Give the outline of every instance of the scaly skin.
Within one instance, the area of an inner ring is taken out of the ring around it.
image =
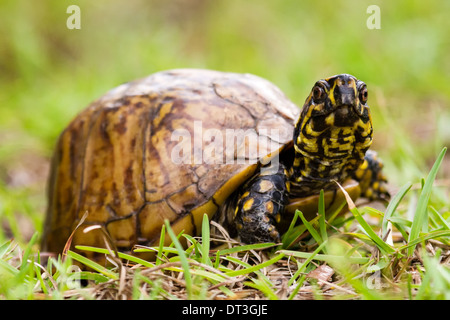
[[[306,101],[294,131],[294,160],[289,170],[281,169],[276,174],[254,178],[242,188],[236,207],[235,221],[238,232],[242,240],[249,243],[268,241],[279,242],[281,233],[277,230],[277,225],[283,215],[284,207],[288,202],[288,198],[303,197],[319,193],[321,189],[331,190],[337,187],[336,182],[341,183],[351,177],[361,182],[361,194],[373,200],[386,200],[389,196],[384,185],[386,180],[381,171],[382,164],[377,160],[375,152],[365,154],[372,142],[373,131],[370,110],[367,104],[367,88],[363,82],[350,75],[344,74],[321,80],[316,83]],[[261,181],[269,181],[273,187],[261,190]],[[289,183],[276,183],[282,180]],[[275,201],[277,206],[270,205]]]

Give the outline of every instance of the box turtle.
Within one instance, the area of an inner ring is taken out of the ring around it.
[[[120,251],[129,251],[136,245],[155,245],[159,240],[161,228],[167,218],[176,233],[199,234],[204,212],[245,243],[278,241],[297,208],[311,218],[317,212],[318,194],[322,188],[325,192],[326,205],[331,206],[338,201],[337,182],[343,184],[352,197],[362,196],[371,199],[387,199],[386,180],[382,172],[382,165],[374,152],[368,150],[372,142],[373,131],[366,84],[347,73],[316,81],[301,110],[270,82],[253,75],[191,69],[181,69],[156,73],[146,78],[121,85],[94,102],[71,122],[59,138],[52,162],[48,193],[48,209],[44,227],[42,250],[61,253],[67,240],[86,213],[82,226],[75,231],[72,244],[104,246],[104,230]],[[98,225],[102,227],[86,233],[82,230],[88,225]]]

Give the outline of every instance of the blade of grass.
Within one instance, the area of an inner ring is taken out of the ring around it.
[[[308,259],[312,257],[312,260],[328,262],[333,262],[341,260],[345,260],[347,262],[355,264],[364,264],[370,261],[370,258],[366,257],[351,257],[341,256],[326,254],[319,254],[304,252],[285,250],[280,250],[280,252],[285,254],[288,255],[300,258]]]
[[[189,264],[187,259],[186,254],[182,246],[177,237],[170,226],[170,222],[166,219],[165,222],[166,229],[169,235],[177,250],[178,254],[182,267],[184,275],[184,277],[186,285],[186,289],[188,297],[188,299],[192,299],[193,295],[193,283],[191,275],[190,270]]]
[[[284,257],[286,255],[283,253],[279,254],[273,258],[260,264],[255,265],[244,269],[236,270],[225,272],[225,275],[231,277],[247,274],[248,274],[261,269],[265,267],[269,266],[275,263]]]
[[[279,299],[273,289],[273,285],[271,282],[270,284],[265,281],[258,278],[251,278],[252,282],[246,281],[248,282],[244,282],[245,285],[256,289],[260,291],[270,300],[277,300]],[[272,287],[269,285],[272,284]]]
[[[296,210],[293,218],[291,222],[287,231],[283,234],[282,238],[283,248],[286,247],[290,246],[288,245],[284,246],[285,243],[292,237],[292,233],[297,221],[299,217],[298,211]]]
[[[305,256],[299,258],[306,258],[306,259],[301,265],[296,272],[291,278],[288,282],[288,286],[291,286],[301,273],[305,272],[306,269],[308,265],[318,254],[326,244],[328,242],[325,242],[320,245],[311,253],[304,252]],[[299,251],[281,250],[280,251],[282,252],[286,254],[286,255],[293,256],[296,254],[294,253],[300,253]]]
[[[118,280],[119,278],[118,274],[114,272],[113,272],[97,263],[73,251],[69,250],[67,252],[67,256],[71,257],[71,258],[80,262],[90,268],[98,272],[99,272],[109,278],[114,280]]]
[[[11,251],[12,245],[12,239],[9,239],[11,240],[5,242],[5,243],[0,246],[0,259],[3,259],[6,255],[7,253]]]
[[[218,268],[220,264],[220,252],[218,251],[217,250],[214,263],[213,267],[217,269],[218,269]]]
[[[294,227],[292,230],[291,234],[288,239],[287,238],[286,244],[283,244],[282,249],[286,249],[298,243],[303,236],[307,236],[307,232],[309,235],[309,232],[306,226],[303,223]],[[312,219],[308,221],[310,225],[313,225],[317,223],[320,217],[318,216],[317,216]],[[296,215],[300,216],[300,212],[299,210],[297,214],[297,209],[296,211]]]
[[[327,212],[326,215],[328,222],[328,224],[333,224],[334,220],[339,217],[339,215],[342,210],[345,206],[346,204],[346,200],[342,201],[340,205],[332,211]]]
[[[11,265],[7,262],[3,260],[0,259],[0,270],[2,275],[5,276],[6,274],[2,271],[5,271],[12,276],[16,276],[19,272],[19,270],[15,268],[15,267]]]
[[[397,217],[391,217],[389,220],[391,223],[404,226],[410,228],[412,224],[413,223],[409,220],[405,218]]]
[[[153,280],[150,278],[141,274],[138,270],[137,271],[134,276],[134,281],[132,281],[136,284],[132,287],[138,288],[140,282],[142,282],[148,284],[151,289],[149,299],[152,300],[158,299],[161,296],[166,299],[174,300],[178,300],[178,297],[175,296],[163,289],[162,284],[162,279],[160,278]]]
[[[46,272],[45,268],[41,266],[39,262],[35,262],[34,264],[35,274],[40,287],[42,291],[45,295],[48,295],[49,292],[41,273],[42,271]],[[38,260],[40,260],[39,256],[39,252],[38,255]]]
[[[138,247],[134,249],[133,252],[139,253],[146,252],[157,252],[159,249],[159,247]],[[162,253],[169,254],[175,254],[178,252],[177,249],[172,246],[163,246],[162,249]],[[162,262],[165,262],[163,258]]]
[[[364,243],[369,244],[373,244],[373,242],[371,238],[366,234],[364,233],[350,232],[346,232],[342,234],[345,235],[347,235],[358,239],[363,241]]]
[[[319,227],[321,238],[323,242],[326,242],[328,238],[328,234],[327,234],[325,217],[326,215],[325,208],[324,193],[323,188],[320,192],[319,199],[318,211],[319,217]]]
[[[385,212],[382,222],[382,238],[384,239],[388,231],[388,224],[389,220],[393,215],[398,206],[406,194],[410,189],[413,183],[409,182],[404,185],[401,188],[397,193],[392,199],[389,204]]]
[[[419,236],[421,230],[426,232],[428,228],[428,217],[427,208],[435,178],[442,162],[447,149],[448,148],[444,147],[437,158],[432,168],[429,173],[423,186],[422,191],[419,197],[411,229],[408,240],[408,243],[411,243],[416,240]],[[407,254],[410,258],[413,255],[416,245],[408,247]]]
[[[233,291],[226,287],[227,286],[219,285],[229,280],[222,274],[221,274],[210,272],[206,270],[198,269],[195,269],[191,270],[192,275],[193,274],[209,280],[214,286],[216,286],[229,297],[235,297],[236,295]]]
[[[224,256],[223,259],[241,266],[245,268],[249,268],[253,266],[247,262],[241,260],[241,259],[231,256]],[[259,278],[263,279],[268,282],[270,282],[270,280],[265,276],[261,270],[255,270],[254,272]],[[220,265],[219,270],[225,273],[228,272],[233,271],[235,270],[230,270],[230,269]]]
[[[306,219],[301,211],[299,211],[299,215],[303,223],[312,236],[320,246],[324,241],[323,240],[317,231],[311,223]],[[325,250],[325,247],[323,247],[323,250]]]
[[[201,258],[201,253],[200,244],[198,240],[192,236],[187,234],[183,234],[182,236],[186,239],[188,240],[188,246],[185,250],[184,250],[187,256],[190,256],[191,252],[193,252],[196,260],[200,260]],[[189,244],[190,242],[191,244],[190,246]]]
[[[415,248],[416,245],[425,241],[428,240],[436,238],[450,236],[450,230],[438,230],[440,231],[436,231],[428,233],[423,234],[419,236],[413,240],[408,242],[406,245],[399,247],[399,251],[406,249]]]
[[[28,258],[31,253],[32,247],[34,245],[38,238],[38,232],[35,232],[27,245],[23,254],[22,258],[22,262],[20,268],[21,271],[27,268],[24,267],[28,264]]]
[[[211,266],[213,265],[209,256],[210,248],[210,226],[208,216],[207,214],[204,214],[202,224],[202,251],[201,249],[202,257],[201,262],[206,265]]]
[[[369,225],[362,216],[359,211],[356,207],[353,201],[344,188],[338,183],[339,188],[341,189],[346,199],[350,211],[366,233],[377,246],[379,249],[385,253],[391,254],[395,252],[395,250],[378,236]]]
[[[280,249],[287,249],[291,247],[292,245],[296,244],[300,236],[304,234],[307,230],[305,226],[303,224],[296,226],[296,223],[299,217],[299,212],[300,211],[296,210],[293,218],[289,227],[288,231],[283,235],[282,240],[282,244]],[[313,219],[317,219],[317,216],[316,218]]]
[[[101,283],[106,282],[110,279],[98,273],[84,271],[80,271],[82,272],[79,272],[79,276],[78,276],[80,280],[91,280],[96,282],[97,283]]]
[[[298,280],[296,286],[288,298],[288,300],[293,300],[293,299],[297,294],[303,284],[306,279],[306,274],[303,274]]]
[[[441,225],[442,225],[444,229],[449,230],[450,230],[450,226],[448,222],[442,216],[433,206],[429,206],[430,211],[434,218],[438,220]]]
[[[124,252],[119,252],[119,258],[133,262],[137,264],[140,264],[146,267],[150,268],[155,266],[154,264],[146,260],[138,258],[138,257],[123,253]],[[95,252],[104,254],[108,254],[110,253],[108,249],[104,248],[91,247],[91,246],[76,245],[75,248],[79,250]]]
[[[220,250],[218,251],[221,256],[223,255],[227,255],[240,252],[252,250],[257,250],[266,249],[272,247],[276,245],[275,243],[256,243],[258,244],[253,244],[238,246],[227,249]]]
[[[161,232],[159,244],[159,248],[157,254],[156,265],[160,265],[163,262],[162,257],[163,250],[165,237],[165,225],[163,225],[161,229]]]
[[[191,273],[195,275],[199,275],[205,278],[211,280],[215,285],[216,281],[218,283],[220,283],[226,280],[226,277],[223,276],[219,274],[210,272],[205,270],[198,269],[195,269],[191,270]]]

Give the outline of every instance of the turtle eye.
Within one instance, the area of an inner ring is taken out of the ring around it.
[[[313,98],[316,102],[320,101],[325,97],[325,93],[324,89],[320,86],[315,86],[313,89]]]
[[[368,96],[368,91],[366,86],[365,85],[360,89],[359,94],[359,99],[361,103],[365,104],[367,102]]]

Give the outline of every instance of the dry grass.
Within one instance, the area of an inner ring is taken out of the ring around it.
[[[12,240],[0,244],[0,298],[5,299],[130,299],[182,300],[191,299],[228,300],[244,299],[248,300],[347,299],[450,299],[450,226],[446,201],[442,202],[442,191],[449,190],[450,186],[447,180],[433,180],[443,160],[443,150],[425,182],[414,184],[407,184],[396,192],[388,208],[365,203],[352,208],[352,213],[332,219],[324,219],[335,215],[319,211],[318,217],[310,222],[292,228],[282,244],[266,244],[244,245],[229,237],[228,233],[218,224],[211,222],[221,238],[211,238],[209,221],[205,218],[201,237],[197,238],[186,235],[174,235],[168,224],[163,230],[172,238],[173,245],[138,249],[157,251],[157,261],[145,261],[116,251],[110,239],[105,238],[105,243],[109,243],[109,249],[78,247],[79,251],[96,250],[107,256],[111,264],[106,268],[82,257],[71,250],[69,242],[63,259],[52,257],[44,264],[45,253],[39,253],[37,242],[39,237],[37,233],[24,245]],[[189,244],[186,248],[181,247],[178,237],[185,237]],[[92,271],[82,271],[74,266],[75,260],[82,265]],[[413,230],[418,230],[414,237]],[[213,248],[212,243],[219,244]]]

